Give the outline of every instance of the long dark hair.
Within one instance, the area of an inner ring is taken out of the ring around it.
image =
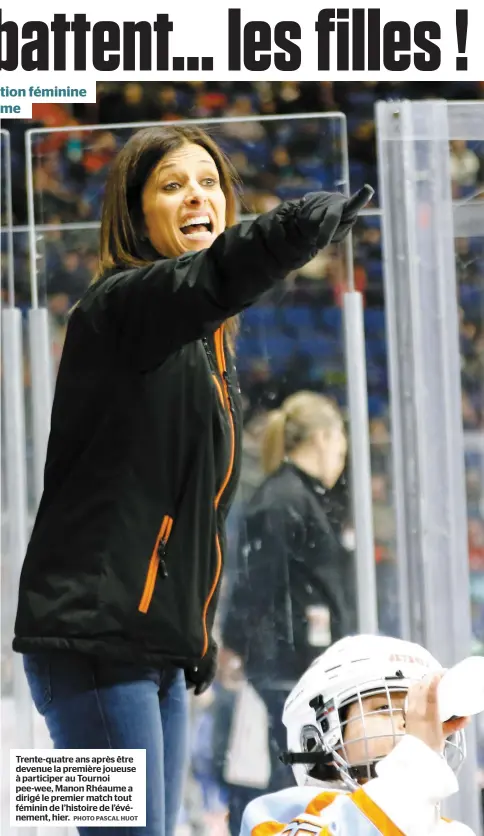
[[[220,184],[226,200],[226,227],[233,226],[236,221],[236,187],[239,181],[233,166],[214,140],[202,129],[194,125],[161,125],[140,130],[133,135],[115,158],[107,180],[103,205],[100,235],[99,270],[94,278],[94,282],[112,270],[139,267],[156,261],[160,256],[145,237],[142,207],[142,191],[151,173],[164,156],[189,143],[197,144],[206,150],[214,160],[220,179]],[[237,328],[237,322],[235,318],[229,321],[227,331],[232,350]]]

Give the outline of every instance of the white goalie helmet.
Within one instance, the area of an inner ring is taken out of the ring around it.
[[[282,757],[283,762],[291,765],[298,785],[321,785],[338,778],[352,788],[356,788],[359,779],[373,777],[375,764],[380,758],[369,759],[368,741],[372,739],[365,731],[358,741],[363,743],[367,756],[357,764],[348,762],[343,738],[346,714],[345,709],[353,703],[359,703],[363,728],[365,728],[362,699],[379,694],[387,694],[387,712],[391,715],[394,744],[403,736],[402,723],[403,708],[397,709],[392,706],[391,692],[405,693],[413,683],[421,680],[427,675],[441,671],[442,667],[430,653],[419,645],[399,639],[384,636],[356,635],[338,641],[312,663],[286,700],[282,720],[286,727],[288,751]],[[465,740],[463,732],[459,732],[447,740],[444,754],[451,767],[456,773],[465,757]],[[394,716],[399,709],[400,716],[397,730]]]

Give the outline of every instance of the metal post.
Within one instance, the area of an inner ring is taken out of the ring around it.
[[[33,433],[34,488],[37,506],[40,501],[43,490],[45,458],[50,427],[54,377],[51,344],[49,329],[49,317],[47,308],[39,305],[37,235],[36,237],[34,191],[32,155],[32,131],[27,131],[26,136],[26,183],[29,241],[31,305],[28,321],[29,327],[29,343],[31,370]]]
[[[346,267],[349,290],[344,294],[343,315],[347,388],[350,422],[351,472],[352,500],[356,547],[356,581],[359,633],[378,634],[378,610],[372,499],[370,442],[363,301],[361,293],[355,290],[354,273],[353,242],[351,234],[346,240]],[[343,127],[343,176],[346,194],[349,195],[349,165],[346,123],[344,118]]]
[[[2,602],[4,609],[9,611],[8,630],[13,635],[15,604],[17,598],[20,573],[27,545],[28,529],[28,516],[25,421],[22,316],[20,310],[15,308],[13,225],[11,181],[10,138],[8,131],[0,130],[4,149],[5,197],[7,244],[7,268],[8,288],[7,307],[1,311],[2,337],[1,342],[3,359],[2,400],[3,439],[5,443],[5,477],[8,544],[6,550],[9,563],[4,592],[8,599]],[[4,728],[13,726],[15,730],[14,745],[19,748],[32,748],[34,736],[32,702],[20,655],[12,653],[12,711],[7,717],[7,700],[2,701],[2,723]],[[26,828],[26,836],[35,833],[35,828]]]
[[[3,138],[4,158],[4,162],[3,166],[5,178],[5,196],[7,231],[7,270],[8,306],[13,308],[15,299],[14,284],[14,256],[13,233],[13,218],[12,195],[10,135],[6,130],[0,128],[0,134]]]
[[[3,417],[5,432],[5,468],[8,510],[8,529],[9,533],[8,552],[10,561],[9,572],[9,601],[16,601],[17,597],[20,573],[27,546],[28,516],[27,510],[25,416],[24,407],[23,372],[22,320],[20,311],[15,309],[4,309],[2,313],[3,389]],[[17,710],[22,720],[17,729],[19,747],[32,745],[33,729],[31,721],[30,697],[19,654],[14,654],[14,692]]]
[[[37,506],[42,496],[44,481],[44,471],[51,416],[53,383],[53,366],[51,342],[49,331],[48,312],[46,308],[30,309],[28,316],[29,332],[29,346],[31,373],[33,450],[34,493]]]
[[[371,484],[370,438],[369,430],[365,343],[363,320],[363,307],[361,294],[355,291],[344,294],[344,305],[345,352],[347,368],[347,384],[350,420],[350,428],[353,512],[356,538],[356,572],[358,607],[358,624],[359,632],[367,634],[378,634],[378,622],[377,592]]]

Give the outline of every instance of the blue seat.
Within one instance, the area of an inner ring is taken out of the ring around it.
[[[318,191],[320,188],[320,184],[318,180],[312,179],[307,179],[300,182],[281,183],[275,190],[278,197],[283,200],[297,199],[312,191]]]
[[[357,92],[352,92],[348,94],[347,99],[349,105],[352,111],[364,109],[366,111],[371,110],[375,103],[375,95],[373,91],[361,91]]]
[[[243,149],[250,163],[257,166],[264,166],[269,162],[270,154],[270,145],[265,139],[257,142],[243,142]]]
[[[319,335],[315,334],[310,337],[304,337],[297,342],[301,351],[308,354],[315,359],[322,359],[335,360],[341,357],[342,351],[342,347],[339,341]]]
[[[368,409],[370,418],[375,418],[379,417],[384,413],[385,403],[382,396],[373,394],[368,397]]]
[[[368,388],[370,389],[379,391],[383,393],[386,392],[387,386],[387,377],[385,369],[380,365],[369,360],[367,360],[367,380]]]
[[[362,224],[366,227],[372,228],[376,228],[381,229],[381,217],[378,215],[367,215],[362,217]]]
[[[350,181],[352,189],[358,188],[363,185],[367,178],[366,175],[366,167],[364,164],[357,162],[350,162]]]
[[[245,310],[242,316],[242,322],[244,327],[274,327],[276,323],[276,309],[272,306],[254,306]]]
[[[467,240],[469,251],[471,254],[478,256],[484,255],[484,242],[482,237],[469,237]]]
[[[282,371],[287,365],[290,359],[294,353],[298,344],[298,342],[283,336],[270,336],[260,341],[261,355],[269,364],[273,372]]]
[[[297,343],[290,338],[283,335],[270,335],[260,341],[261,352],[263,356],[274,357],[278,357],[282,356],[286,358],[291,356]]]
[[[237,340],[237,357],[239,362],[241,358],[248,357],[252,359],[262,356],[262,350],[260,340],[241,334]]]
[[[366,339],[366,355],[369,360],[379,364],[386,361],[386,348],[385,341],[380,338]]]
[[[478,191],[478,187],[475,185],[460,185],[459,188],[460,197],[463,198],[470,197]]]
[[[325,308],[321,311],[321,320],[324,327],[329,331],[333,333],[340,333],[342,328],[342,312],[341,308],[335,307],[331,307]]]
[[[385,315],[384,310],[378,309],[372,309],[370,308],[365,310],[364,315],[365,329],[368,335],[372,334],[376,335],[377,334],[383,335],[385,332]]]
[[[372,282],[380,284],[383,278],[383,268],[381,260],[377,259],[371,259],[364,264],[367,273],[368,279]]]
[[[483,150],[483,144],[482,140],[469,140],[468,142],[467,140],[467,145],[468,149],[473,151],[480,155],[482,154]]]
[[[320,186],[332,184],[333,179],[333,174],[330,168],[322,165],[321,160],[306,160],[297,163],[297,169],[301,176],[315,180],[319,182]]]
[[[298,306],[296,307],[288,307],[284,309],[284,318],[287,324],[300,329],[312,329],[314,326],[314,316],[311,310],[307,307]]]
[[[480,288],[467,285],[461,285],[459,291],[459,296],[461,304],[465,309],[472,309],[479,308],[482,302],[484,302],[484,291]]]

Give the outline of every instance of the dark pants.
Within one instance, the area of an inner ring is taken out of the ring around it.
[[[285,702],[289,694],[287,690],[281,691],[263,688],[252,683],[267,708],[269,725],[268,736],[268,741],[271,763],[271,775],[268,787],[263,790],[244,786],[228,785],[229,828],[231,836],[239,836],[243,813],[248,803],[263,794],[270,793],[295,785],[295,781],[291,767],[283,765],[279,759],[279,754],[287,748],[286,730],[282,722],[282,715]]]
[[[60,651],[28,654],[24,655],[24,666],[34,703],[46,722],[55,749],[146,749],[146,827],[78,827],[79,833],[89,836],[116,836],[174,836],[178,812],[181,804],[187,754],[188,701],[184,673],[173,668],[159,670],[142,665],[114,663],[77,653]]]

